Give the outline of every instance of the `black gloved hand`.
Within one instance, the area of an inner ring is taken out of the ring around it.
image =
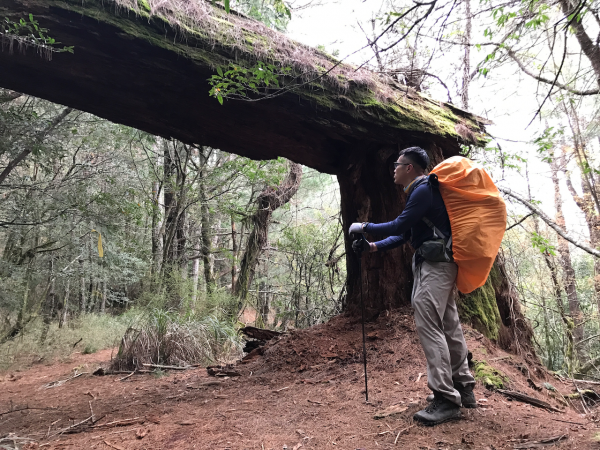
[[[367,251],[365,252],[370,252],[370,244],[367,240],[363,238],[364,239],[358,239],[354,241],[353,240],[352,247],[354,252],[359,255],[363,253],[361,252]]]

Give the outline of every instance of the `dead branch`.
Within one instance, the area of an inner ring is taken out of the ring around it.
[[[512,399],[533,405],[534,406],[545,409],[555,412],[563,412],[558,409],[552,406],[548,403],[544,401],[526,395],[519,392],[501,389],[497,389],[497,393],[498,392]]]
[[[108,428],[131,425],[138,422],[142,422],[146,419],[138,417],[134,417],[136,418],[126,419],[111,422],[104,424],[94,425],[90,427],[96,429],[101,428]]]
[[[124,448],[116,445],[117,444],[112,444],[110,443],[106,440],[102,441],[108,446],[117,450],[125,450]]]
[[[516,444],[512,447],[515,449],[525,449],[543,447],[552,445],[552,446],[562,440],[566,439],[568,435],[561,435],[557,436],[539,440],[540,441],[530,441],[520,444]]]
[[[568,235],[567,232],[560,227],[548,216],[539,208],[518,194],[512,191],[511,189],[498,186],[499,191],[517,200],[527,207],[537,215],[549,226],[553,229],[563,238],[577,247],[596,257],[600,257],[600,251],[594,249],[589,246],[578,241],[574,238]]]
[[[72,430],[85,423],[92,420],[92,416],[91,416],[86,419],[80,422],[74,424],[66,428],[60,430],[54,434],[49,437],[50,438],[59,435],[72,432]]]
[[[152,364],[144,363],[143,366],[156,368],[160,369],[179,370],[187,370],[193,367],[188,365],[183,367],[179,366],[172,366],[164,365]]]
[[[119,381],[124,381],[129,378],[137,372],[135,371],[132,372],[128,375],[124,377],[119,379]]]
[[[48,407],[42,408],[25,406],[21,408],[13,409],[6,411],[0,413],[0,417],[7,414],[26,410],[42,410],[61,411],[69,411],[67,410],[62,410],[58,408],[54,408]]]
[[[49,389],[54,387],[61,386],[68,382],[69,381],[79,377],[84,374],[86,374],[89,372],[80,372],[82,373],[77,373],[71,377],[70,377],[66,379],[48,383],[47,384],[42,386],[42,388]]]

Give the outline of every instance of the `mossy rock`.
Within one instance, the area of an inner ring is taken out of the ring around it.
[[[461,297],[457,304],[461,321],[469,323],[476,329],[490,339],[497,341],[501,322],[500,314],[497,304],[495,287],[499,281],[498,270],[494,265],[485,284],[471,293]]]
[[[474,366],[473,368],[475,379],[481,381],[485,387],[491,390],[496,389],[503,389],[510,379],[502,372],[492,367],[484,360],[481,361],[474,361]]]

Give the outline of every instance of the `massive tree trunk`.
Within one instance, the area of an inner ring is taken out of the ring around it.
[[[239,274],[237,278],[234,290],[234,294],[239,297],[242,301],[247,298],[248,290],[251,285],[258,259],[263,249],[268,241],[268,229],[272,213],[277,209],[290,201],[299,188],[302,176],[302,166],[296,163],[290,162],[289,172],[286,177],[279,186],[273,187],[268,187],[261,192],[257,199],[257,210],[252,217],[253,228],[248,239],[245,251],[241,259]]]
[[[428,151],[433,167],[446,158],[441,149],[435,144],[415,140],[404,143],[398,147],[387,147],[371,153],[368,158],[348,167],[347,172],[338,176],[340,186],[342,214],[347,260],[347,309],[357,312],[360,306],[361,281],[364,301],[369,317],[382,311],[410,304],[412,288],[412,249],[406,245],[388,252],[367,253],[363,256],[362,275],[358,271],[358,260],[351,247],[351,238],[346,234],[351,223],[367,221],[377,223],[390,221],[399,215],[404,208],[406,196],[393,182],[393,163],[397,158],[398,150],[413,145],[420,145]],[[504,260],[501,253],[496,260],[486,284],[467,296],[461,296],[458,302],[462,320],[472,325],[489,338],[499,343],[503,348],[532,358],[536,355],[531,344],[532,330],[521,311],[518,296],[509,279],[504,266]]]

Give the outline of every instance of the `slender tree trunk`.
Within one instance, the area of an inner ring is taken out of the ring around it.
[[[471,0],[463,0],[465,7],[465,28],[464,41],[463,72],[462,89],[461,91],[462,105],[465,110],[469,110],[469,86],[471,78],[470,53],[471,36],[472,26]]]
[[[69,304],[70,288],[70,278],[67,278],[63,303],[63,306],[61,314],[59,321],[59,328],[61,328],[65,325],[67,321]]]
[[[232,214],[231,219],[231,225],[232,247],[232,257],[231,280],[231,285],[232,293],[236,284],[237,274],[237,257],[238,251],[237,238],[236,227],[234,217]]]
[[[571,318],[574,322],[574,333],[575,345],[583,339],[583,315],[580,308],[576,287],[576,281],[575,272],[573,268],[569,246],[567,241],[558,237],[558,250],[563,272],[563,278],[564,286],[567,296]],[[555,158],[551,164],[552,181],[554,188],[554,196],[556,212],[556,223],[565,230],[566,228],[565,220],[562,210],[562,197],[559,184],[558,175],[558,164]]]
[[[48,280],[49,284],[49,288],[47,293],[43,310],[43,323],[42,332],[40,337],[40,341],[42,344],[45,342],[50,326],[54,311],[55,305],[55,290],[54,267],[54,262],[52,257],[49,262],[49,276]]]
[[[597,83],[600,85],[600,50],[587,33],[584,27],[584,22],[577,17],[573,17],[572,19],[567,19],[584,54],[585,54],[589,61],[595,74]],[[574,4],[567,0],[559,0],[563,13],[567,18],[576,11],[583,14],[583,10],[578,9],[582,3],[576,2]]]
[[[107,285],[107,280],[106,275],[102,283],[102,297],[100,307],[100,313],[103,314],[105,313],[107,297],[108,292]]]
[[[290,162],[290,166],[289,171],[286,177],[280,185],[276,187],[269,187],[262,191],[257,200],[257,210],[252,219],[253,228],[248,239],[245,251],[241,259],[239,275],[234,290],[234,294],[239,297],[242,302],[246,300],[250,286],[252,281],[259,256],[268,240],[268,229],[272,213],[277,209],[291,200],[298,190],[302,176],[302,166],[296,163]]]
[[[205,189],[204,175],[199,182],[199,193],[201,204],[201,242],[203,266],[203,271],[205,280],[206,290],[207,294],[212,294],[215,288],[214,269],[211,256],[212,250],[211,245],[212,241],[211,228],[211,223],[212,219]]]
[[[195,307],[198,297],[199,270],[200,262],[200,258],[198,257],[201,253],[201,246],[198,240],[194,248],[195,253],[193,261],[192,270],[192,284],[193,282],[192,290],[193,288],[192,295],[192,303],[193,307]]]
[[[80,253],[78,261],[79,265],[79,306],[80,314],[85,313],[86,307],[86,286],[84,264],[84,254],[85,244],[81,245],[81,239],[79,236],[77,239],[77,249]]]
[[[152,256],[152,274],[155,275],[161,273],[162,253],[162,244],[163,240],[161,219],[162,215],[161,196],[162,187],[159,181],[153,182],[152,195],[152,201],[153,205],[152,212],[152,242],[151,246]]]

